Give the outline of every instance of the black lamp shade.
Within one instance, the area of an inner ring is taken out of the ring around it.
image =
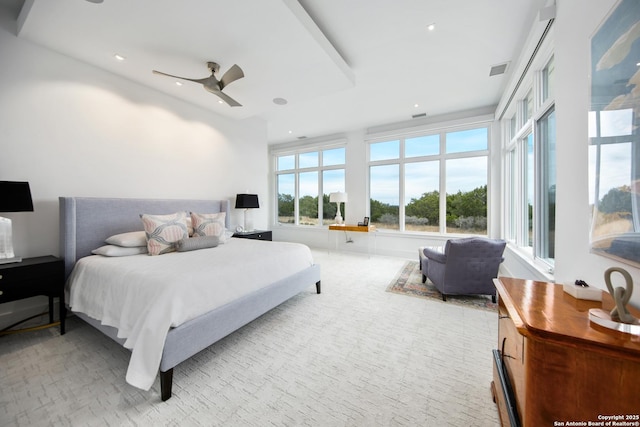
[[[257,194],[237,194],[236,199],[235,208],[247,209],[252,208],[259,208],[258,198]]]
[[[0,212],[22,212],[33,211],[33,204],[29,184],[28,182],[0,181]]]

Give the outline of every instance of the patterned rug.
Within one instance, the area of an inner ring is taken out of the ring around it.
[[[447,301],[442,301],[442,295],[428,279],[426,283],[422,283],[422,275],[417,261],[407,261],[396,276],[389,285],[385,291],[389,292],[428,299],[436,300],[448,304],[461,305],[467,307],[491,311],[497,311],[497,304],[492,302],[490,296],[480,295],[451,295],[447,296]]]

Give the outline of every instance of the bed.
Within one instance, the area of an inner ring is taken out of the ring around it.
[[[61,197],[59,201],[60,213],[60,252],[64,259],[67,282],[67,298],[73,313],[120,344],[133,351],[127,372],[127,382],[142,389],[149,389],[159,372],[160,378],[161,398],[164,402],[171,397],[174,367],[292,297],[314,285],[317,293],[321,293],[320,266],[314,263],[306,246],[294,243],[261,241],[231,238],[216,247],[182,253],[174,252],[156,256],[143,254],[124,257],[107,257],[92,254],[109,236],[143,229],[140,213],[170,214],[178,211],[216,213],[225,213],[225,227],[229,227],[230,204],[228,200],[177,200]],[[82,294],[85,288],[97,291],[97,296],[87,297]],[[111,301],[112,305],[101,307],[96,305],[100,301]],[[129,319],[127,310],[135,314],[136,318]],[[114,303],[122,313],[114,312]],[[150,274],[158,268],[158,276]],[[271,265],[277,265],[272,273]]]

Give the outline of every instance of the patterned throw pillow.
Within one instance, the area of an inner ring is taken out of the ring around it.
[[[176,250],[175,246],[177,241],[188,237],[186,221],[186,212],[178,212],[178,213],[167,215],[157,215],[141,214],[141,218],[143,223],[147,238],[147,246],[149,255],[158,255],[168,253]]]
[[[222,244],[225,240],[225,218],[226,214],[225,212],[209,214],[201,214],[192,212],[191,217],[193,229],[193,236],[218,236]]]

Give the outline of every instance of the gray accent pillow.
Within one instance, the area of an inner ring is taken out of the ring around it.
[[[176,248],[178,252],[182,252],[214,247],[218,246],[219,242],[219,236],[201,236],[197,237],[186,238],[179,240],[176,244]]]

